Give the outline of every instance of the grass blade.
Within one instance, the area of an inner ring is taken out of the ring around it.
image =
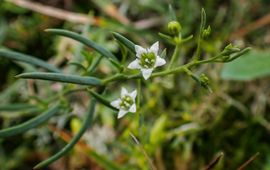
[[[47,70],[52,72],[56,72],[60,73],[61,71],[57,68],[55,66],[51,65],[44,61],[32,56],[8,50],[0,49],[0,58],[3,57],[8,59],[15,60],[27,63],[33,65],[41,67]]]
[[[49,73],[37,72],[34,72],[30,73],[24,73],[16,76],[17,78],[32,79],[39,79],[43,80],[56,81],[60,82],[76,84],[85,85],[91,85],[98,86],[102,84],[100,79],[93,77],[84,77],[80,76],[63,74],[59,73]]]
[[[72,39],[76,40],[84,44],[89,47],[93,48],[94,49],[102,55],[106,57],[106,58],[110,58],[117,62],[117,58],[109,51],[104,48],[100,45],[89,39],[88,39],[77,33],[61,29],[47,29],[46,31],[54,34],[63,36],[68,37]]]
[[[92,122],[93,117],[95,110],[96,100],[93,98],[91,101],[91,103],[90,108],[82,125],[82,126],[79,131],[72,139],[67,145],[54,155],[46,160],[43,161],[35,166],[34,169],[39,169],[47,166],[57,160],[63,156],[73,148],[85,132],[88,129]]]
[[[56,113],[60,110],[60,107],[57,105],[45,112],[36,117],[33,118],[21,124],[8,128],[1,130],[0,131],[0,138],[3,138],[19,134],[24,132],[35,127],[36,127],[46,121],[50,118]]]
[[[125,37],[118,33],[114,32],[112,33],[115,38],[121,43],[128,48],[131,52],[135,54],[135,44],[129,40]]]

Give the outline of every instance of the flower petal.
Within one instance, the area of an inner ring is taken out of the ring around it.
[[[129,94],[131,98],[135,101],[135,99],[137,95],[137,90],[132,91],[130,94]]]
[[[118,109],[120,108],[120,104],[121,100],[119,99],[112,101],[110,104],[114,107]]]
[[[159,42],[158,41],[152,45],[148,51],[149,52],[153,52],[157,57],[158,53],[159,47]]]
[[[121,97],[125,97],[123,96],[128,95],[128,92],[126,88],[122,87],[121,90]]]
[[[124,110],[120,110],[117,117],[119,119],[123,117],[128,111]]]
[[[135,113],[136,111],[136,104],[134,104],[130,107],[129,112]]]
[[[142,74],[145,80],[146,80],[151,76],[153,69],[141,69]]]
[[[140,60],[136,59],[135,60],[131,62],[128,66],[129,69],[139,69],[142,67],[139,65],[139,61]]]
[[[156,60],[155,67],[158,67],[163,65],[166,64],[166,63],[165,59],[161,58],[162,57],[157,56]]]
[[[146,53],[147,53],[147,50],[144,48],[138,45],[135,45],[136,56],[139,58],[140,58],[141,54]]]

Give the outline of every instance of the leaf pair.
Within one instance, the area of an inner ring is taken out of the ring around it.
[[[56,72],[58,73],[44,73],[40,72],[26,73],[21,74],[15,77],[22,78],[39,79],[46,80],[63,82],[84,85],[92,85],[97,86],[102,85],[102,83],[100,79],[93,77],[85,77],[72,75],[68,75],[59,73],[60,72],[62,72],[53,66],[41,60],[15,52],[7,51],[0,51],[0,55],[7,57],[11,59],[22,61],[35,65],[40,66],[50,71]],[[69,31],[58,29],[48,29],[47,32],[53,33],[59,35],[65,36],[76,40],[94,49],[111,61],[116,65],[120,66],[119,65],[118,61],[117,61],[115,56],[110,52],[91,40],[88,39],[76,33]],[[133,43],[123,36],[117,33],[113,33],[114,37],[121,43],[128,48],[131,52],[135,53],[135,44]]]

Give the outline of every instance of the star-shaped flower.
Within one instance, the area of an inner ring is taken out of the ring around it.
[[[137,58],[132,62],[128,65],[128,68],[133,69],[140,69],[145,80],[147,80],[151,75],[154,69],[155,68],[163,65],[166,64],[166,61],[158,55],[159,46],[159,42],[155,42],[149,49],[146,49],[138,45],[135,45],[136,56]]]
[[[135,113],[136,111],[136,104],[135,99],[137,95],[137,90],[135,90],[130,93],[123,87],[122,86],[121,93],[121,97],[118,99],[111,102],[110,104],[114,107],[118,109],[119,109],[118,118],[118,119],[122,117],[129,112]]]

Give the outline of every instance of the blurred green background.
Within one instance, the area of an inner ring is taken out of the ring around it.
[[[210,79],[213,93],[208,93],[187,76],[181,75],[172,82],[170,78],[155,79],[154,83],[147,83],[143,85],[144,99],[141,111],[144,116],[139,126],[132,115],[128,115],[126,119],[117,120],[115,114],[110,110],[102,106],[98,107],[94,125],[84,136],[83,141],[68,155],[47,168],[51,170],[70,169],[89,169],[93,170],[112,169],[150,169],[147,158],[129,135],[130,131],[136,133],[142,146],[158,170],[192,170],[203,169],[222,152],[224,155],[213,169],[222,170],[232,170],[238,168],[259,151],[259,156],[245,168],[249,170],[270,170],[270,78],[270,52],[268,48],[270,44],[270,2],[266,0],[130,0],[41,0],[35,1],[13,0],[0,0],[0,47],[10,49],[38,57],[60,67],[69,73],[80,72],[78,68],[70,64],[71,61],[82,61],[82,45],[69,39],[48,34],[43,31],[47,28],[61,28],[79,32],[84,35],[99,43],[120,57],[121,53],[119,46],[111,34],[112,30],[121,33],[137,44],[144,45],[149,45],[158,40],[170,56],[174,48],[158,36],[158,32],[167,32],[167,23],[171,20],[169,10],[170,3],[183,29],[182,34],[187,35],[192,34],[196,37],[199,30],[200,15],[201,7],[207,12],[207,25],[211,26],[212,32],[209,38],[202,43],[204,57],[214,56],[230,42],[241,47],[252,46],[252,52],[228,64],[215,64],[203,65],[196,70],[196,74],[205,73]],[[7,170],[22,170],[31,169],[36,164],[54,153],[64,145],[76,131],[81,122],[81,118],[85,112],[88,99],[84,93],[71,94],[66,100],[73,110],[55,117],[47,124],[24,134],[0,140],[0,169]],[[34,69],[27,65],[0,58],[0,123],[1,129],[23,122],[39,113],[27,110],[13,111],[1,110],[1,106],[17,103],[28,103],[42,106],[48,98],[56,94],[64,87],[58,83],[18,80],[14,76],[25,71]],[[182,63],[189,60],[196,48],[196,41],[191,41],[181,48]],[[120,91],[121,82],[114,87],[110,87],[106,96],[110,99],[115,99]],[[102,76],[112,73],[112,70],[104,60],[96,73]],[[88,50],[92,56],[96,55],[94,51]]]

